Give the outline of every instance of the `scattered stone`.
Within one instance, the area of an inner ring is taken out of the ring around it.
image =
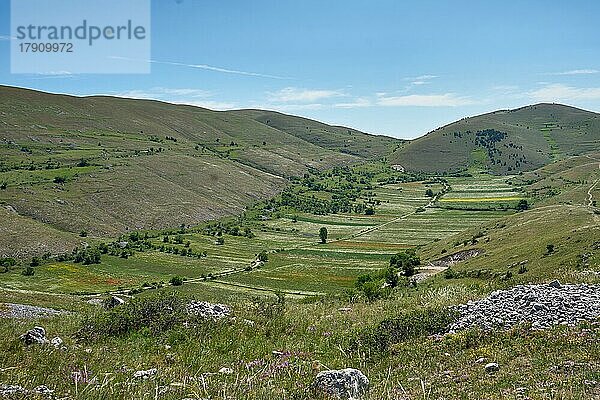
[[[39,307],[21,304],[0,303],[0,318],[30,319],[39,318],[47,318],[62,314],[65,312],[48,308]]]
[[[485,367],[486,372],[491,373],[491,372],[495,372],[499,370],[499,365],[496,363],[492,362],[486,364]]]
[[[26,394],[28,391],[24,388],[18,385],[12,385],[0,384],[0,396],[5,397],[7,397],[13,395],[17,395]]]
[[[157,369],[156,368],[152,368],[148,370],[144,370],[136,371],[133,375],[134,378],[146,380],[153,376],[157,373]]]
[[[352,310],[352,308],[348,307],[343,307],[338,309],[339,312],[351,312]]]
[[[50,344],[54,346],[55,348],[59,348],[62,346],[63,342],[63,340],[59,337],[54,337],[54,338],[50,340]]]
[[[222,367],[218,372],[221,374],[225,374],[230,375],[228,374],[233,374],[234,371],[230,368],[226,367]]]
[[[554,280],[552,281],[547,285],[554,288],[561,288],[561,284],[558,280]]]
[[[103,300],[100,298],[93,298],[86,301],[89,304],[97,306],[102,306],[103,304]]]
[[[487,361],[487,359],[482,357],[478,359],[474,362],[480,364],[481,364]]]
[[[26,333],[20,336],[20,338],[24,343],[25,345],[38,344],[44,344],[48,342],[46,335],[45,328],[37,326],[32,329],[27,331]]]
[[[54,390],[49,389],[48,387],[44,385],[40,385],[33,389],[33,391],[34,393],[46,396],[50,396],[53,395],[54,391]]]
[[[557,281],[553,281],[548,284],[542,285],[519,285],[507,290],[494,291],[487,297],[477,301],[473,301],[454,307],[459,313],[458,320],[449,326],[449,332],[453,333],[459,330],[475,327],[485,330],[502,329],[508,329],[521,324],[530,324],[533,330],[547,329],[556,325],[575,326],[584,320],[592,322],[600,318],[600,285],[578,284],[562,284]]]
[[[189,314],[203,318],[219,319],[227,316],[231,314],[231,310],[227,305],[219,304],[215,304],[207,302],[199,301],[192,301],[187,307],[187,311]]]
[[[367,393],[369,389],[369,380],[361,371],[351,368],[346,369],[322,371],[316,377],[313,387],[318,392],[341,399],[359,399]]]
[[[105,300],[104,300],[103,304],[104,308],[108,309],[112,309],[125,303],[125,301],[121,298],[117,296],[111,296],[111,297]]]
[[[29,390],[19,385],[12,385],[0,384],[0,398],[16,398],[13,396],[18,396],[18,398],[29,398],[33,395],[35,399],[42,397],[50,399],[53,398],[54,391],[43,385],[38,386],[32,390]]]

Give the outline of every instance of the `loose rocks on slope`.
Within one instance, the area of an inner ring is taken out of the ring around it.
[[[574,284],[561,285],[559,281],[554,281],[549,284],[543,285],[520,285],[508,290],[494,291],[487,297],[478,301],[471,301],[466,304],[457,306],[460,316],[458,320],[449,327],[450,332],[476,327],[486,330],[502,328],[509,328],[522,323],[530,323],[532,328],[537,330],[550,328],[555,325],[564,325],[573,326],[583,321],[593,321],[600,317],[600,285]]]
[[[232,312],[228,306],[221,304],[215,304],[206,302],[198,301],[193,301],[187,306],[187,310],[189,314],[197,316],[202,318],[206,318],[219,319],[227,316]]]

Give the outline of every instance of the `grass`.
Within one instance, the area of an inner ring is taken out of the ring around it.
[[[556,160],[597,150],[600,130],[600,121],[595,113],[557,104],[539,104],[512,110],[503,110],[462,119],[437,129],[413,141],[397,150],[390,158],[391,164],[401,164],[410,171],[424,171],[433,173],[466,172],[475,169],[486,169],[496,174],[509,174],[537,169]],[[504,133],[506,137],[492,145],[486,146],[477,141],[476,132],[491,129]]]
[[[149,101],[103,97],[74,97],[1,86],[0,107],[4,122],[0,144],[0,184],[7,184],[0,192],[0,205],[10,205],[21,217],[33,220],[24,225],[41,222],[53,229],[77,234],[84,229],[92,236],[113,237],[131,230],[168,228],[182,224],[193,225],[205,221],[242,213],[249,205],[274,196],[286,185],[286,177],[303,175],[309,168],[324,169],[339,165],[346,165],[384,156],[401,141],[280,114],[276,115],[277,127],[272,126],[250,111],[217,112],[195,107]],[[44,236],[57,244],[63,237],[47,228]],[[0,218],[0,230],[15,230],[18,226]],[[3,234],[0,238],[0,249],[15,247],[19,242],[11,244]],[[314,129],[310,135],[298,135],[299,127]],[[63,248],[58,244],[48,249],[58,253]],[[64,184],[53,182],[57,176],[65,179]],[[26,251],[26,245],[18,249]]]

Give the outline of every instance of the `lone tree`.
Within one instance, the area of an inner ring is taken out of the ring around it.
[[[327,240],[328,233],[327,228],[323,227],[321,227],[319,232],[319,236],[322,244],[325,244]]]
[[[527,210],[529,209],[529,205],[527,200],[525,199],[520,199],[517,205],[517,210],[522,211]]]
[[[398,269],[403,275],[408,277],[414,275],[416,271],[416,267],[420,265],[420,258],[416,254],[415,249],[409,249],[392,256],[390,260],[390,266]]]

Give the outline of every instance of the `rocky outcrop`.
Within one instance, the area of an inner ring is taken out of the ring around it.
[[[369,386],[369,380],[360,370],[350,368],[339,370],[333,370],[323,371],[318,374],[313,385],[314,390],[319,393],[339,399],[360,399],[368,392]]]
[[[207,302],[199,301],[192,301],[187,307],[187,312],[191,315],[203,318],[219,319],[230,315],[231,311],[227,305],[219,304],[215,304]]]
[[[583,321],[594,321],[600,317],[600,285],[572,284],[563,285],[557,281],[553,281],[548,284],[542,285],[520,285],[507,290],[494,291],[486,298],[476,301],[471,301],[466,304],[455,307],[460,315],[457,321],[449,327],[450,332],[476,327],[486,330],[502,328],[506,329],[524,323],[530,324],[533,330],[546,329],[556,325],[574,326]]]

